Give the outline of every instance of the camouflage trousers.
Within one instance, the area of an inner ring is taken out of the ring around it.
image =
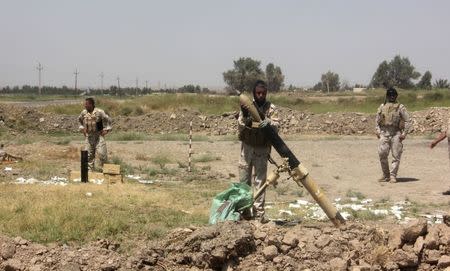
[[[399,169],[400,161],[403,150],[403,145],[400,139],[400,134],[396,134],[391,136],[381,135],[378,148],[378,152],[381,166],[383,174],[385,178],[390,178],[391,176],[397,178],[397,173]],[[389,169],[389,165],[388,160],[389,152],[392,152],[392,157],[391,170]]]
[[[99,160],[99,165],[102,169],[104,163],[107,161],[107,153],[106,142],[103,136],[102,136],[98,134],[91,134],[86,137],[85,142],[85,148],[88,152],[88,165],[90,170],[94,170],[94,164],[97,153]]]
[[[253,187],[254,194],[265,182],[267,177],[268,157],[270,153],[270,147],[257,147],[251,146],[242,142],[241,149],[239,165],[239,178],[240,182],[244,182]],[[260,217],[264,215],[265,192],[255,200],[252,212],[252,216]],[[253,170],[254,168],[254,176],[252,176]]]

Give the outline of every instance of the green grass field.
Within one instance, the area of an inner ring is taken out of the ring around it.
[[[204,114],[212,114],[217,115],[226,112],[235,111],[239,109],[239,103],[237,96],[193,94],[153,94],[141,97],[118,98],[112,97],[98,97],[97,106],[104,109],[113,116],[123,115],[126,116],[133,116],[142,115],[152,111],[171,111],[178,110],[183,108],[198,111]],[[355,94],[349,92],[335,93],[329,95],[321,93],[285,93],[269,94],[268,98],[276,105],[300,111],[307,111],[313,113],[342,112],[352,112],[375,113],[378,107],[384,100],[384,91],[380,89],[367,91],[367,92]],[[398,101],[406,105],[409,111],[416,111],[425,109],[431,107],[450,107],[450,90],[443,89],[443,90],[418,91],[406,90],[400,90]],[[80,105],[76,104],[70,105],[52,105],[44,107],[42,111],[60,114],[75,115],[80,113]]]

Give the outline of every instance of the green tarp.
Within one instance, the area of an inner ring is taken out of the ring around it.
[[[253,197],[251,187],[244,183],[233,183],[230,188],[222,192],[216,196],[213,200],[210,212],[209,224],[215,224],[218,222],[229,220],[236,221],[240,220],[240,212],[252,206],[253,202]]]

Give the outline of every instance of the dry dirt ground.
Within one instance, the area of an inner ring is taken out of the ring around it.
[[[404,149],[397,184],[377,182],[381,172],[377,152],[378,141],[372,137],[330,137],[310,136],[286,142],[303,164],[309,169],[312,176],[332,200],[349,196],[349,190],[375,201],[385,201],[396,202],[405,200],[426,206],[431,205],[426,210],[431,212],[450,213],[450,197],[441,194],[450,188],[450,173],[447,142],[443,142],[432,150],[428,146],[431,140],[420,138],[407,138],[404,142]],[[188,145],[186,141],[108,141],[109,157],[118,157],[135,168],[158,167],[142,157],[154,157],[163,156],[167,158],[167,168],[178,168],[180,163],[187,164],[188,154]],[[222,141],[214,140],[193,142],[194,160],[203,156],[214,157],[204,162],[196,162],[195,167],[216,173],[207,178],[212,182],[216,180],[234,182],[238,182],[238,165],[240,146],[239,141]],[[54,176],[67,176],[68,169],[79,169],[77,153],[82,146],[82,142],[72,142],[67,146],[41,142],[32,144],[9,146],[7,151],[21,156],[28,160],[40,160],[44,157],[61,158],[62,166],[55,169]],[[290,180],[286,180],[287,175],[282,175],[279,188],[270,188],[267,200],[271,202],[288,202],[303,198],[312,201],[308,194]],[[278,163],[282,160],[273,150],[272,155]],[[142,176],[152,181],[162,176],[147,176]],[[37,177],[28,172],[28,176],[9,176],[9,178],[24,177]],[[274,168],[271,164],[269,170]],[[178,169],[182,172],[186,169]]]
[[[412,201],[435,203],[449,203],[450,197],[442,195],[442,192],[450,188],[450,171],[447,145],[445,141],[432,150],[428,146],[431,140],[416,138],[408,138],[404,143],[404,149],[399,174],[399,182],[395,184],[387,183],[381,183],[377,181],[381,174],[377,151],[378,140],[367,137],[342,137],[336,138],[307,137],[297,141],[287,141],[288,145],[299,159],[310,171],[311,175],[327,193],[331,198],[344,196],[348,190],[360,191],[367,197],[376,200],[388,197],[392,200],[397,201],[407,198]],[[151,156],[160,153],[167,153],[175,160],[187,162],[188,145],[184,142],[166,141],[148,141],[141,144],[135,144],[135,142],[108,142],[110,155],[119,156],[133,164],[146,162],[136,161],[136,154],[140,153]],[[211,166],[212,170],[220,172],[227,176],[232,175],[238,175],[238,163],[241,144],[237,141],[201,141],[193,143],[194,157],[209,153],[219,156],[219,160],[203,163]],[[273,156],[279,163],[280,157],[273,151]],[[285,182],[292,182],[292,189],[297,189],[295,184],[291,181]],[[237,177],[232,180],[237,181]]]

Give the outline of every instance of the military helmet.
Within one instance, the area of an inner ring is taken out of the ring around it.
[[[398,95],[397,90],[395,88],[391,87],[387,89],[386,94],[387,98],[388,96],[392,97],[394,96],[397,97]]]

